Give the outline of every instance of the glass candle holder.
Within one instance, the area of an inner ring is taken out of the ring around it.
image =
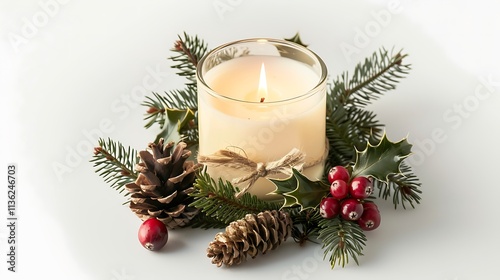
[[[212,50],[199,61],[197,70],[199,143],[199,156],[211,156],[222,150],[230,150],[253,164],[261,176],[254,182],[248,191],[262,199],[271,200],[278,199],[280,196],[268,194],[275,189],[274,184],[267,178],[282,179],[288,176],[287,172],[266,172],[265,168],[282,161],[293,151],[299,151],[303,158],[296,168],[302,168],[302,173],[312,180],[321,179],[327,150],[325,131],[326,111],[326,87],[327,69],[320,57],[310,50],[298,44],[284,40],[268,39],[245,39],[222,45]],[[230,181],[247,176],[249,171],[235,167],[229,162],[225,164],[208,164],[207,171],[215,181],[219,178]],[[248,181],[234,184],[242,190]],[[290,170],[291,165],[285,167]]]

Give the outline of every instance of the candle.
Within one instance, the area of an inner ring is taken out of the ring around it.
[[[300,151],[304,156],[303,174],[313,180],[321,179],[326,147],[325,133],[326,87],[326,67],[320,58],[306,48],[290,42],[270,39],[248,39],[224,45],[212,51],[199,62],[197,75],[198,82],[199,155],[206,156],[214,154],[221,150],[230,150],[256,163],[263,164],[278,161],[292,151]],[[223,166],[208,166],[208,173],[215,179],[222,178],[229,181],[246,175],[245,171]],[[263,199],[277,199],[275,195],[267,195],[275,189],[274,184],[265,178],[259,178],[248,191]],[[266,178],[284,178],[286,174],[273,174]],[[236,186],[243,189],[244,183]]]

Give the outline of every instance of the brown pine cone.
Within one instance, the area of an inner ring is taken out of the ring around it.
[[[255,258],[259,253],[266,254],[267,252],[276,248],[285,241],[291,235],[292,223],[291,219],[288,213],[281,211],[271,210],[273,211],[265,211],[258,214],[248,214],[242,219],[230,223],[226,228],[225,232],[220,232],[215,235],[215,240],[210,243],[207,252],[207,256],[212,259],[212,263],[219,267],[223,264],[227,266],[236,265],[241,263],[246,260],[248,256]]]
[[[158,144],[152,143],[148,145],[150,151],[140,151],[139,154],[141,161],[136,168],[139,173],[138,177],[134,183],[127,184],[126,188],[131,195],[130,208],[141,220],[146,220],[151,217],[155,217],[165,223],[168,228],[174,228],[186,226],[194,216],[198,213],[198,209],[188,206],[193,200],[188,194],[194,191],[195,172],[201,165],[187,160],[192,152],[186,149],[186,144],[181,142],[174,147],[174,143],[171,142],[164,145],[164,140],[160,139]]]

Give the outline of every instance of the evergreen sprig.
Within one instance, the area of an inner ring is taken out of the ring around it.
[[[166,122],[165,121],[166,109],[189,109],[193,111],[197,111],[197,91],[195,86],[188,86],[184,89],[180,90],[172,90],[163,94],[153,92],[151,96],[147,96],[142,105],[148,108],[144,119],[147,121],[145,127],[149,128],[157,123],[162,130]]]
[[[358,224],[350,221],[346,221],[339,218],[332,219],[322,219],[319,223],[319,234],[318,239],[322,240],[325,258],[328,257],[331,264],[332,270],[336,265],[340,265],[343,267],[347,264],[351,257],[359,266],[358,256],[363,255],[362,251],[365,245],[367,239],[363,231]]]
[[[363,63],[358,63],[355,67],[351,78],[348,71],[344,72],[334,81],[334,85],[332,95],[338,98],[338,101],[345,106],[354,106],[360,108],[364,107],[369,104],[374,100],[379,98],[385,92],[395,89],[400,80],[405,78],[411,68],[411,64],[403,64],[403,60],[409,55],[400,52],[395,53],[391,52],[382,47],[378,51],[374,52],[371,56],[366,58]]]
[[[236,198],[236,194],[240,191],[237,187],[233,186],[230,182],[220,179],[216,182],[204,169],[198,175],[194,185],[198,191],[191,194],[195,199],[190,205],[200,209],[207,216],[218,220],[225,224],[228,224],[233,221],[243,218],[246,214],[251,213],[255,214],[267,210],[279,210],[280,204],[264,201],[249,193],[243,194],[240,198]]]
[[[403,59],[408,56],[399,52],[395,54],[390,53],[382,47],[361,63],[357,64],[354,69],[354,74],[350,78],[348,72],[344,72],[333,81],[327,91],[326,135],[330,145],[329,157],[325,170],[329,169],[331,166],[352,164],[355,159],[355,148],[360,148],[368,142],[376,142],[381,136],[384,127],[376,118],[376,114],[364,108],[387,91],[394,89],[399,81],[406,76],[411,68],[410,64],[403,64]]]
[[[302,211],[297,207],[293,207],[288,209],[293,222],[292,235],[293,239],[302,246],[306,241],[310,241],[317,237],[319,233],[319,222],[324,219],[320,214],[317,208],[315,209],[307,209]]]
[[[137,172],[135,171],[135,167],[139,160],[137,155],[137,151],[130,147],[126,147],[121,144],[110,139],[105,140],[101,138],[98,141],[98,146],[94,150],[94,154],[92,160],[94,168],[96,168],[95,172],[101,176],[106,183],[110,184],[110,187],[115,189],[122,193],[126,184],[134,182],[137,178]]]
[[[143,104],[147,109],[144,119],[146,122],[145,127],[150,128],[157,123],[162,131],[156,139],[163,137],[172,135],[172,132],[177,130],[179,135],[173,135],[171,139],[166,139],[176,141],[180,139],[184,141],[191,147],[196,146],[198,142],[198,136],[197,117],[196,112],[198,107],[197,100],[196,68],[199,60],[204,56],[207,51],[207,44],[202,40],[196,36],[191,36],[185,33],[181,38],[180,34],[171,51],[175,54],[168,58],[175,63],[171,67],[177,69],[177,74],[187,79],[184,89],[171,90],[162,94],[154,92],[151,97],[147,96]],[[167,111],[172,109],[177,110],[190,110],[195,114],[194,120],[187,125],[177,128],[175,122],[166,122],[167,118]]]
[[[187,79],[187,86],[196,86],[196,68],[199,60],[206,54],[207,50],[207,44],[201,39],[196,36],[190,36],[185,31],[182,38],[179,34],[178,39],[171,50],[176,54],[168,58],[175,63],[170,67],[177,69],[177,74]]]
[[[420,194],[423,192],[420,190],[421,184],[417,176],[412,171],[411,167],[404,162],[402,162],[400,166],[400,173],[392,174],[388,177],[388,182],[383,182],[375,179],[374,187],[379,189],[378,196],[386,200],[392,195],[394,207],[396,209],[398,205],[402,205],[403,208],[406,209],[406,203],[409,203],[412,208],[415,208],[415,204],[419,204],[421,199]]]
[[[197,92],[195,86],[188,86],[183,90],[173,90],[162,95],[154,92],[152,97],[148,96],[142,105],[148,108],[144,119],[147,121],[145,127],[149,128],[157,123],[162,131],[157,137],[158,138],[165,137],[164,132],[178,131],[179,139],[187,143],[189,148],[198,144],[198,131],[196,109],[197,111]],[[186,124],[179,126],[178,122],[167,122],[167,111],[172,109],[177,110],[189,110],[194,114],[193,119]],[[166,125],[172,127],[165,127]]]

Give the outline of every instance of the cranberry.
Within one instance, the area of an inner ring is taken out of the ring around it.
[[[332,197],[325,197],[327,198],[323,198],[320,204],[320,214],[323,218],[330,219],[335,217],[339,214],[340,210],[340,205],[338,200]]]
[[[345,167],[341,166],[335,166],[330,169],[327,177],[330,184],[334,181],[337,180],[341,180],[347,182],[349,181],[350,176],[348,171]]]
[[[353,178],[349,186],[349,192],[352,198],[363,199],[369,197],[373,192],[373,184],[372,182],[369,178],[361,176]]]
[[[143,247],[149,250],[154,251],[159,250],[164,247],[168,239],[168,231],[164,223],[155,218],[149,218],[142,223],[139,229],[138,236],[139,240]]]
[[[351,198],[349,198],[342,201],[341,202],[340,209],[340,213],[343,219],[352,221],[357,220],[360,218],[363,212],[363,206],[361,202],[360,203],[357,199]]]
[[[380,212],[377,209],[373,208],[368,208],[363,211],[363,213],[360,218],[359,217],[358,223],[362,229],[366,231],[370,231],[375,229],[379,227],[381,220]]]
[[[372,208],[378,211],[379,211],[378,207],[374,202],[370,201],[365,201],[364,200],[363,205],[364,210],[366,210],[370,208]]]
[[[339,200],[343,199],[344,198],[348,195],[349,191],[348,187],[346,182],[342,180],[336,180],[332,182],[330,188],[330,193],[332,196],[333,197]]]

